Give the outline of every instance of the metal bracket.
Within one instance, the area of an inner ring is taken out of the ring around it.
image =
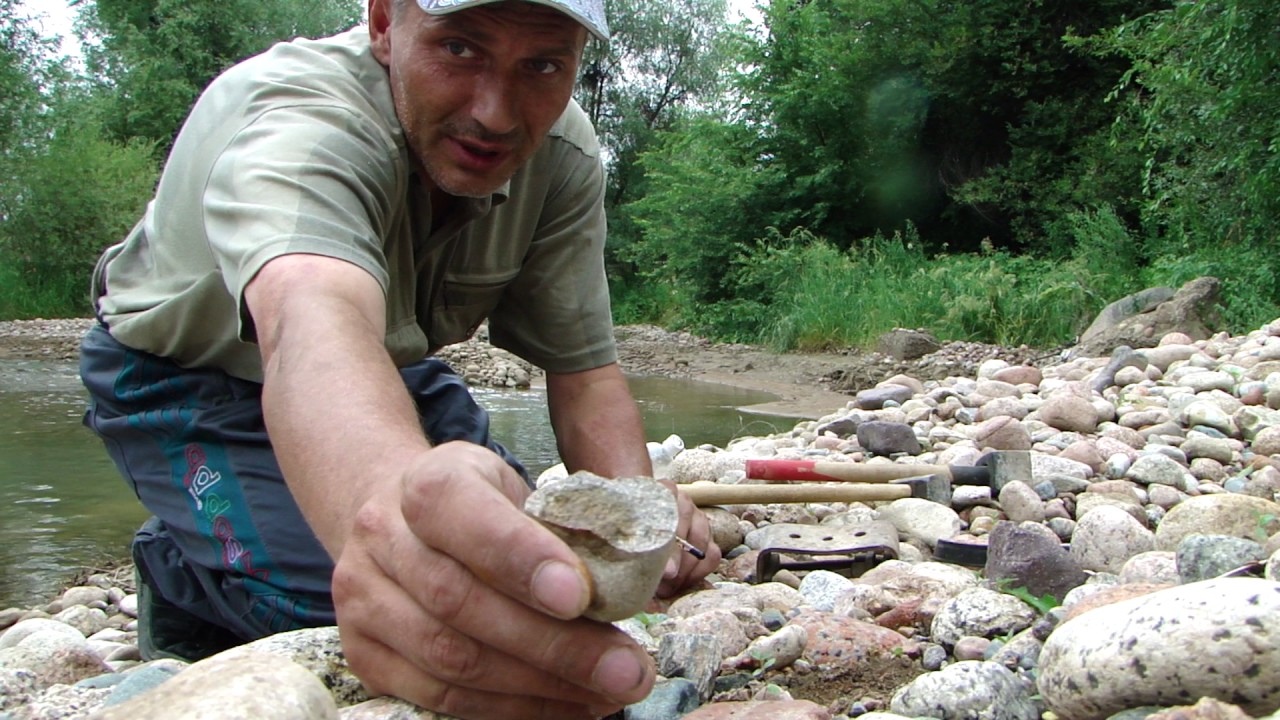
[[[886,521],[872,521],[855,525],[829,526],[783,523],[762,528],[763,538],[756,565],[755,582],[759,583],[771,581],[775,574],[782,569],[806,571],[820,569],[832,571],[850,578],[855,578],[884,561],[898,558],[898,532],[892,524]]]

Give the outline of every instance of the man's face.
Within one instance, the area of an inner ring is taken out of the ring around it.
[[[439,16],[428,15],[410,0],[392,16],[391,0],[374,0],[369,7],[374,54],[389,69],[393,101],[410,147],[434,187],[455,195],[481,198],[505,184],[536,149],[570,100],[587,31],[570,17],[548,7],[517,1],[491,4]]]

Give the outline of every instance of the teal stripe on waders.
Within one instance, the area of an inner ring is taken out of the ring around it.
[[[196,442],[187,438],[193,415],[191,407],[196,404],[194,392],[182,377],[163,377],[164,368],[140,353],[126,349],[124,362],[112,388],[119,400],[131,402],[147,401],[158,395],[180,406],[128,415],[128,424],[155,439],[170,465],[170,477],[175,489],[181,492],[194,519],[197,532],[206,538],[224,570],[233,570],[243,576],[244,586],[255,599],[250,613],[275,633],[303,627],[292,618],[310,616],[310,603],[281,591],[289,585],[288,577],[271,558],[254,524],[237,477],[222,445]]]

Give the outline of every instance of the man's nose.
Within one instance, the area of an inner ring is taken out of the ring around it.
[[[471,113],[474,120],[484,127],[487,132],[497,135],[505,135],[517,129],[519,93],[515,84],[498,73],[486,73],[478,80],[473,97]]]

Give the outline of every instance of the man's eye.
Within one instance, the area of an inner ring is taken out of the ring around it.
[[[474,53],[469,46],[461,42],[454,41],[445,43],[444,47],[446,51],[455,56],[465,58],[474,56]]]
[[[559,71],[560,67],[558,63],[545,60],[534,60],[530,62],[530,67],[535,73],[542,74],[552,74]]]

